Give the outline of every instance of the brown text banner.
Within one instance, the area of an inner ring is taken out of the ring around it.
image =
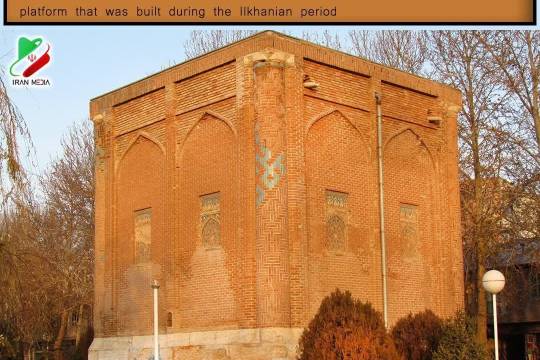
[[[231,0],[226,3],[215,0],[182,1],[174,0],[36,0],[4,0],[5,11],[4,24],[69,23],[183,23],[195,24],[200,23],[382,23],[510,23],[535,24],[535,0],[454,0],[450,1],[416,0],[380,0],[376,1],[344,0],[323,1],[319,0],[304,1],[266,0],[251,1],[243,0]]]

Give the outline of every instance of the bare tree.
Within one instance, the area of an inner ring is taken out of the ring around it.
[[[4,349],[8,347],[15,351],[19,343],[12,343],[7,335],[16,335],[17,319],[14,315],[17,310],[22,311],[19,305],[32,303],[20,295],[18,300],[12,297],[20,287],[24,285],[31,286],[31,282],[25,282],[24,277],[32,271],[26,268],[33,261],[26,256],[27,241],[16,242],[14,238],[18,235],[13,229],[18,229],[23,224],[16,219],[19,209],[19,204],[29,200],[28,184],[21,156],[21,147],[29,155],[32,148],[30,135],[26,123],[7,92],[2,69],[0,69],[0,336],[4,345]],[[33,328],[26,326],[24,332],[15,337],[17,341],[23,337],[30,337],[28,333],[34,331],[40,326],[38,325]],[[28,224],[22,226],[26,229]]]
[[[212,30],[208,31],[202,30],[192,30],[189,39],[184,44],[185,55],[187,59],[191,59],[227,45],[233,42],[241,40],[258,32],[257,31],[251,30]]]
[[[43,191],[45,201],[41,226],[41,239],[49,249],[49,258],[55,265],[60,275],[58,279],[62,294],[59,302],[62,306],[59,315],[61,319],[55,342],[56,359],[61,359],[61,346],[66,330],[68,312],[81,312],[85,305],[93,303],[93,282],[94,194],[94,150],[93,133],[88,121],[74,125],[62,141],[63,152],[60,158],[53,162],[41,180],[41,187]]]
[[[349,38],[351,45],[351,51],[356,55],[384,65],[415,74],[422,75],[426,75],[427,54],[428,48],[427,40],[422,32],[407,30],[386,30],[378,31],[354,30],[349,32]]]
[[[53,162],[40,179],[40,187],[27,195],[19,198],[2,216],[0,226],[0,277],[0,334],[9,336],[10,343],[21,344],[18,352],[29,352],[33,346],[54,341],[57,357],[61,358],[61,344],[66,331],[68,313],[81,313],[88,317],[87,304],[92,304],[93,292],[93,167],[94,151],[92,130],[86,122],[73,126],[62,142],[63,154]],[[84,335],[89,333],[87,328],[79,330],[78,342],[89,344]],[[41,193],[43,198],[37,199],[31,193]],[[81,319],[80,325],[87,327],[88,323]],[[86,348],[81,347],[81,353],[85,354]]]
[[[25,172],[21,162],[20,149],[20,141],[29,153],[31,149],[31,141],[29,132],[26,123],[17,108],[8,95],[1,70],[0,71],[0,195],[2,207],[6,205],[6,202],[13,193],[19,191],[25,184]]]
[[[501,128],[503,124],[508,96],[498,79],[486,64],[489,60],[489,56],[478,39],[476,31],[435,31],[427,34],[430,42],[430,60],[433,67],[433,75],[438,79],[459,89],[463,95],[463,109],[459,117],[459,131],[463,242],[464,243],[466,288],[468,311],[477,318],[477,333],[479,341],[486,343],[486,300],[481,280],[485,271],[486,261],[500,232],[500,207],[504,202],[502,192],[501,169],[506,160],[502,147],[507,139],[502,136]]]
[[[0,275],[0,325],[3,334],[11,345],[19,348],[18,352],[28,352],[37,342],[50,340],[54,325],[50,314],[56,311],[56,297],[59,295],[49,276],[54,277],[56,268],[47,257],[47,249],[42,247],[35,231],[38,227],[40,214],[34,202],[17,202],[16,206],[12,206],[4,212],[0,229],[0,240],[2,247],[0,254],[0,262],[4,268]]]
[[[501,238],[505,241],[498,254],[489,258],[489,263],[505,269],[505,276],[509,279],[501,304],[509,311],[517,315],[523,311],[522,300],[523,294],[532,280],[529,275],[540,267],[540,116],[539,112],[540,48],[540,33],[533,31],[490,31],[475,33],[490,58],[486,62],[509,95],[508,101],[509,109],[505,116],[510,120],[498,130],[508,139],[501,151],[508,159],[502,168],[502,174],[508,182],[506,189],[505,210],[502,220]],[[533,270],[529,271],[525,268],[524,263]]]
[[[476,33],[480,41],[489,54],[491,63],[507,90],[513,94],[518,104],[516,108],[525,124],[528,131],[535,133],[537,147],[540,154],[540,31],[520,30],[522,31],[500,31],[482,32]]]
[[[338,33],[333,33],[328,30],[321,31],[303,31],[301,37],[304,40],[312,42],[332,49],[339,50],[344,50],[345,46],[342,44],[342,40]]]

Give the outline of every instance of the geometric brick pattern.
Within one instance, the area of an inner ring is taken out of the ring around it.
[[[289,267],[287,223],[287,199],[288,195],[285,152],[286,148],[285,117],[283,98],[286,92],[284,78],[284,63],[271,64],[267,62],[254,64],[255,88],[255,104],[257,108],[254,129],[257,149],[255,166],[257,170],[258,180],[256,192],[257,198],[257,205],[255,214],[256,228],[256,238],[255,247],[257,263],[256,274],[258,313],[258,319],[261,326],[290,326]]]

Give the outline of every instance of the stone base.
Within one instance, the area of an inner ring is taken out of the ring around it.
[[[160,360],[234,360],[238,359],[253,360],[292,360],[296,358],[299,339],[303,330],[302,328],[262,328],[258,329],[244,329],[212,331],[166,334],[160,335]],[[153,336],[129,336],[120,337],[95,338],[89,350],[89,360],[148,360],[153,358]]]

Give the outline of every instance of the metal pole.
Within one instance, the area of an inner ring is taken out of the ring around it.
[[[387,280],[386,257],[385,226],[384,201],[384,189],[383,166],[382,135],[382,121],[381,98],[380,94],[375,93],[376,104],[377,108],[377,139],[378,161],[379,191],[380,224],[381,261],[382,273],[383,301],[383,315],[385,328],[388,328],[388,315],[387,292]]]
[[[154,330],[154,360],[159,360],[159,349],[158,318],[158,294],[159,284],[157,280],[154,280],[152,286],[151,286],[153,290],[153,308]]]
[[[496,294],[492,294],[493,298],[493,307],[494,327],[494,332],[495,352],[495,360],[499,360],[498,341],[498,333],[497,314]]]

